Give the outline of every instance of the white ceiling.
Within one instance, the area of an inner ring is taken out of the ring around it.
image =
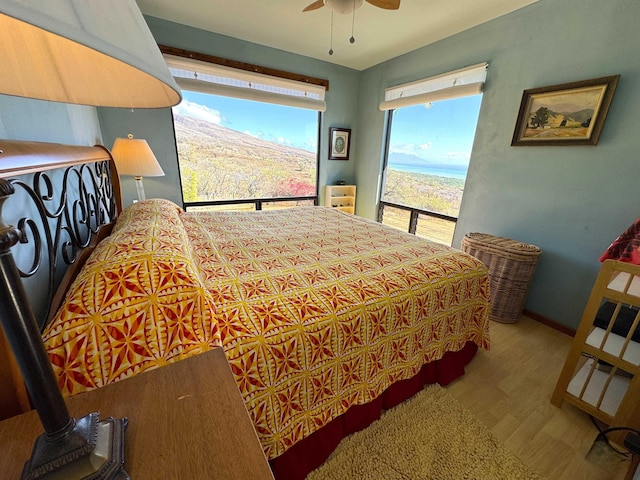
[[[164,19],[252,42],[349,67],[359,71],[526,6],[539,0],[402,0],[399,10],[383,10],[366,3],[355,12],[355,44],[349,44],[352,25],[352,15],[334,14],[333,39],[333,55],[329,56],[331,23],[331,11],[326,7],[303,13],[302,10],[313,0],[136,0],[143,14]]]

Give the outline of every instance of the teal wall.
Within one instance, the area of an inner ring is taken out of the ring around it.
[[[640,63],[637,58],[640,41],[640,4],[634,0],[541,0],[521,10],[371,68],[364,72],[360,83],[356,169],[358,192],[358,214],[374,218],[380,173],[380,149],[384,139],[384,114],[377,109],[384,88],[484,61],[490,63],[454,245],[459,247],[465,233],[479,231],[540,245],[542,253],[525,308],[570,327],[576,327],[599,267],[598,257],[619,234],[640,216],[640,136],[636,130],[640,125]],[[511,140],[523,90],[621,73],[621,78],[598,145],[563,147],[510,147]]]
[[[5,95],[0,95],[0,138],[10,140],[38,141],[79,145],[93,145],[102,143],[100,126],[95,108],[91,107],[50,102],[39,100],[27,99]]]
[[[329,79],[329,90],[326,95],[327,110],[322,116],[320,154],[320,186],[343,179],[349,182],[355,182],[355,161],[328,161],[328,127],[339,127],[352,128],[353,139],[358,136],[356,121],[360,72],[330,63],[243,41],[152,17],[145,17],[151,31],[159,44],[193,51],[325,79]],[[172,118],[170,109],[147,110],[134,111],[117,109],[98,109],[105,144],[110,147],[116,137],[132,134],[138,138],[145,138],[156,155],[165,172],[166,176],[144,179],[146,197],[161,196],[181,204],[177,155],[174,139]],[[123,201],[127,206],[136,196],[133,180],[125,178],[123,182]],[[353,146],[350,153],[352,158],[357,155],[357,149]],[[321,202],[324,194],[321,188]]]

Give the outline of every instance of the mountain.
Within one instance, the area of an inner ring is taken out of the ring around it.
[[[268,152],[272,155],[279,155],[285,158],[293,157],[297,158],[302,157],[312,159],[315,163],[315,154],[305,150],[269,141],[222,126],[175,113],[174,118],[176,133],[184,141],[188,143],[196,142],[203,147],[213,148],[218,147],[231,148],[239,152],[246,152],[251,157],[250,151],[257,150]]]
[[[218,125],[178,114],[174,114],[174,121],[184,197],[185,201],[202,201],[307,196],[315,196],[316,154],[305,150],[262,139]]]
[[[388,159],[390,164],[401,165],[411,167],[411,166],[422,167],[445,168],[455,170],[455,169],[466,170],[468,166],[464,165],[451,163],[437,163],[431,162],[425,159],[412,154],[397,152],[390,152]]]
[[[580,123],[582,123],[587,120],[593,117],[594,109],[584,109],[576,112],[559,113],[559,115],[563,115],[566,118],[572,119]]]

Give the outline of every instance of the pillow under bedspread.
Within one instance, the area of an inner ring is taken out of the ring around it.
[[[71,286],[63,304],[44,332],[43,340],[63,394],[70,395],[108,384],[147,370],[221,346],[217,323],[212,316],[213,304],[201,281],[198,268],[193,262],[192,248],[178,215],[181,210],[173,203],[163,200],[146,200],[126,209],[118,220],[112,234],[99,244]]]

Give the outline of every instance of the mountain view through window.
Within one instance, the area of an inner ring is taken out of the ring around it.
[[[482,96],[475,95],[467,97],[402,108],[394,110],[391,129],[384,195],[384,200],[457,217],[460,207]]]
[[[183,91],[183,102],[173,109],[174,122],[184,202],[192,202],[299,197],[316,195],[318,112],[311,110],[193,92]]]
[[[477,124],[482,95],[475,95],[399,108],[392,111],[384,187],[382,201],[392,204],[384,207],[382,223],[404,230],[411,229],[411,211],[418,215],[414,227],[416,234],[444,244],[451,244],[455,228],[455,220],[459,214],[470,157]],[[431,212],[437,215],[425,214]],[[443,215],[448,218],[438,218]]]

